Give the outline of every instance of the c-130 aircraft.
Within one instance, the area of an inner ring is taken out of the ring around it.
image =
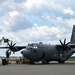
[[[13,44],[11,40],[11,43],[9,43],[10,40],[8,39],[4,39],[4,42],[7,42],[8,46],[9,47],[0,47],[1,48],[8,48],[8,51],[11,51],[16,52],[22,49],[23,49],[25,50],[21,51],[21,53],[23,56],[24,57],[30,60],[30,64],[34,64],[35,62],[36,60],[36,62],[41,61],[43,62],[41,63],[49,63],[51,61],[58,61],[58,63],[63,63],[72,56],[75,52],[75,26],[74,24],[73,28],[70,42],[66,43],[66,39],[65,38],[63,43],[60,39],[59,42],[60,40],[60,45],[56,45],[46,44],[41,43],[43,42],[37,43],[33,43],[29,44],[26,46],[15,46],[16,43]]]

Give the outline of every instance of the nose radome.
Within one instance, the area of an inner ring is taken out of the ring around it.
[[[21,54],[25,53],[23,52],[25,51],[21,51]]]
[[[21,51],[21,53],[24,57],[29,58],[30,54],[30,51],[28,50],[25,50]]]
[[[34,54],[31,50],[26,49],[22,51],[21,50],[21,54],[24,55],[22,56],[30,60],[32,60],[34,57],[35,59]]]

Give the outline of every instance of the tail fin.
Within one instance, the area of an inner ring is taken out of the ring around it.
[[[75,44],[75,26],[74,24],[73,28],[71,37],[70,44]]]

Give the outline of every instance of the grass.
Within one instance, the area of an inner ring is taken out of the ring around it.
[[[69,61],[75,61],[75,57],[72,57],[67,60]]]
[[[16,63],[17,60],[21,60],[19,58],[13,59],[11,58],[7,60],[11,61],[15,61]],[[75,61],[75,57],[72,57],[67,60],[68,61]],[[25,58],[26,59],[22,60],[26,62],[27,61],[29,61],[29,60]]]

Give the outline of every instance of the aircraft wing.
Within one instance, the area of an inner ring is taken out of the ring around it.
[[[26,46],[13,46],[15,47],[11,46],[9,47],[0,47],[0,49],[6,49],[10,50],[14,52],[19,51],[22,49],[26,48]]]

